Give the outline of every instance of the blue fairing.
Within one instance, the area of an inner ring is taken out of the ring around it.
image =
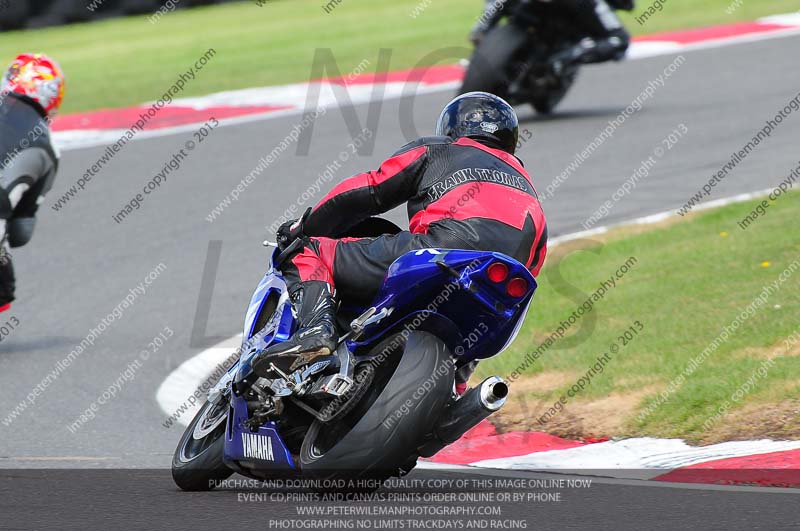
[[[488,358],[501,352],[514,338],[532,299],[537,283],[526,267],[515,260],[500,253],[458,250],[425,249],[404,254],[391,265],[375,304],[378,311],[384,308],[393,308],[390,316],[368,329],[360,341],[352,343],[353,348],[373,344],[391,331],[419,329],[433,332],[445,341],[454,354],[468,360]],[[496,283],[489,280],[485,269],[494,262],[505,263],[509,269],[508,278],[522,278],[528,286],[521,297],[513,297],[506,292],[506,282]]]
[[[245,399],[241,397],[233,397],[228,418],[228,427],[224,447],[224,461],[233,468],[238,469],[244,464],[264,469],[294,469],[295,465],[290,452],[278,432],[275,423],[270,421],[262,426],[255,433],[241,424],[248,419],[247,405]]]
[[[281,274],[272,268],[270,256],[270,265],[267,272],[260,282],[251,298],[246,315],[243,332],[243,342],[240,348],[241,354],[236,380],[240,381],[251,372],[251,360],[258,351],[262,350],[274,342],[282,342],[290,337],[294,329],[295,324],[291,304],[289,300],[286,285]],[[260,330],[255,329],[260,314],[271,298],[277,302],[276,310],[266,325]]]
[[[415,330],[432,332],[444,341],[454,355],[466,360],[484,359],[498,354],[511,343],[519,330],[537,287],[536,281],[524,265],[501,253],[456,250],[424,249],[405,254],[391,265],[374,304],[377,313],[386,310],[387,316],[366,328],[357,341],[348,341],[347,346],[354,352],[366,352],[389,334]],[[239,362],[229,371],[229,381],[217,385],[240,384],[253,377],[251,361],[258,352],[272,343],[284,341],[294,332],[295,322],[285,283],[280,273],[272,268],[270,259],[270,267],[258,286],[249,305],[243,331],[244,335]],[[275,423],[269,422],[254,432],[243,424],[248,418],[247,404],[243,398],[232,393],[226,432],[224,455],[226,463],[233,468],[242,471],[241,465],[265,469],[295,469],[291,455],[277,431]],[[486,269],[497,261],[506,265],[508,273],[504,280],[496,283],[489,278]],[[260,315],[266,306],[271,307],[276,304],[274,313],[263,328],[256,330]],[[518,292],[513,295],[508,293],[508,281],[517,279]]]

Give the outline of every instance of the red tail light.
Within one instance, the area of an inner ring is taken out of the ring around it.
[[[487,275],[489,279],[493,282],[498,283],[505,281],[508,276],[509,271],[507,266],[501,262],[496,262],[487,267]]]
[[[528,284],[526,280],[519,277],[517,277],[510,280],[507,285],[506,288],[507,293],[511,296],[517,298],[524,296],[528,289]]]

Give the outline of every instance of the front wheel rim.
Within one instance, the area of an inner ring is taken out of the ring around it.
[[[208,404],[204,407],[201,418],[196,423],[190,435],[184,438],[179,456],[181,462],[186,463],[190,462],[197,458],[201,455],[217,441],[224,434],[224,429],[219,428],[224,425],[224,421],[227,416],[227,404],[224,402],[218,405]]]

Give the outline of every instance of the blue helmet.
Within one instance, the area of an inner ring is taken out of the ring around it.
[[[483,141],[514,155],[517,144],[519,125],[517,116],[513,108],[503,99],[495,95],[485,92],[469,92],[456,97],[445,106],[438,120],[436,128],[436,135],[450,137],[455,139],[465,137]]]

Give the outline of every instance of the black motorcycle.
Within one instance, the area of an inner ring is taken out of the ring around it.
[[[486,33],[474,50],[460,92],[483,91],[493,93],[505,99],[513,105],[530,103],[539,114],[549,114],[564,97],[574,82],[579,69],[579,64],[553,65],[553,57],[586,37],[566,15],[546,4],[524,1],[511,8],[506,23],[497,25]]]

